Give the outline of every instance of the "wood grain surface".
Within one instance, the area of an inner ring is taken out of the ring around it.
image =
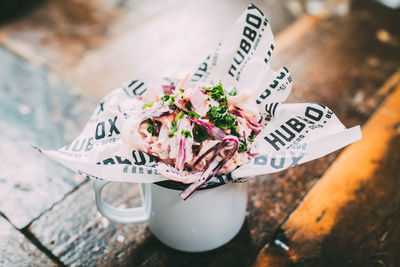
[[[56,266],[54,262],[38,249],[26,238],[20,232],[13,228],[9,222],[4,219],[5,218],[0,217],[0,266],[32,266],[34,262],[38,267],[38,265],[45,266]]]

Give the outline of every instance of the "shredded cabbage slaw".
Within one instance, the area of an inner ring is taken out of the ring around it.
[[[254,100],[246,93],[237,94],[236,88],[232,89],[230,93],[226,93],[221,83],[217,85],[206,86],[198,85],[192,88],[184,87],[188,76],[175,86],[164,86],[164,96],[157,95],[154,101],[143,105],[141,110],[128,118],[123,126],[122,141],[135,149],[145,152],[154,157],[157,162],[157,168],[160,173],[169,179],[191,185],[179,195],[185,200],[198,188],[216,175],[229,173],[255,156],[254,138],[262,129],[263,125],[259,124],[259,113],[254,107]]]

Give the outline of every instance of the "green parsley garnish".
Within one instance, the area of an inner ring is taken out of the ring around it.
[[[221,104],[228,102],[227,101],[227,99],[221,83],[221,81],[219,84],[213,87],[203,88],[206,92],[211,92],[211,94],[210,94],[212,98]]]
[[[147,131],[153,135],[155,132],[154,125],[153,121],[149,118],[148,117],[147,122],[148,124]]]
[[[231,133],[232,135],[239,136],[239,132],[238,132],[236,127],[235,126],[231,128],[230,127]]]
[[[169,100],[170,99],[170,95],[166,94],[160,99],[164,102],[165,102]]]
[[[188,116],[194,118],[195,119],[197,119],[201,116],[198,114],[194,111],[189,111],[188,114]]]
[[[204,127],[200,126],[195,126],[193,129],[193,131],[194,141],[199,142],[201,142],[205,140],[209,137],[209,135],[207,131]]]
[[[236,129],[237,122],[235,117],[231,114],[228,111],[228,107],[225,103],[224,105],[220,105],[219,107],[215,106],[212,106],[207,113],[207,114],[212,122],[213,122],[215,126],[225,130],[230,129]]]
[[[144,109],[148,107],[152,107],[154,103],[154,100],[153,102],[146,104],[145,104],[141,107]]]
[[[185,106],[187,110],[190,110],[188,111],[192,110],[192,105],[190,101],[188,102],[187,102]]]
[[[171,128],[170,126],[171,131],[168,135],[169,138],[172,138],[174,135],[176,131],[177,133],[177,123],[175,120],[173,123],[172,121]]]
[[[183,135],[186,137],[192,137],[191,132],[188,130],[182,130],[181,133]]]
[[[177,121],[183,117],[184,113],[183,111],[179,111],[181,112],[176,116],[175,121]]]
[[[182,94],[184,91],[184,89],[182,88],[180,89],[179,89]]]
[[[247,146],[245,142],[241,141],[240,142],[239,148],[238,152],[243,152],[247,151]]]
[[[172,109],[174,105],[174,103],[176,96],[172,96],[170,97],[171,101],[169,104],[169,108],[171,108]]]
[[[250,133],[249,140],[250,142],[254,142],[255,133],[252,129],[251,135]]]
[[[237,89],[234,87],[230,93],[229,91],[229,95],[232,96],[236,96],[237,94]]]
[[[170,129],[175,132],[177,131],[177,122],[175,121],[173,122],[172,123]]]

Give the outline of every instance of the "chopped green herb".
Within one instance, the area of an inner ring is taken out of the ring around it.
[[[194,118],[195,119],[197,119],[201,116],[198,114],[194,111],[189,111],[188,114],[188,116]]]
[[[236,129],[237,122],[235,117],[231,114],[228,112],[228,108],[225,104],[218,107],[216,106],[212,106],[207,113],[208,116],[215,126],[225,130],[230,129]]]
[[[152,120],[149,118],[147,120],[148,125],[147,130],[149,133],[154,134],[155,132],[154,124]]]
[[[235,86],[229,94],[231,96],[236,96],[237,94],[237,88],[236,90]]]
[[[186,137],[192,137],[191,132],[187,130],[182,130],[181,133],[183,135]]]
[[[177,122],[175,121],[173,122],[172,123],[170,129],[174,132],[178,131],[177,130]]]
[[[211,97],[215,100],[220,103],[226,103],[227,101],[227,99],[223,88],[221,82],[219,84],[213,87],[211,93]]]
[[[175,120],[173,123],[172,121],[171,128],[170,126],[171,131],[168,135],[169,138],[172,138],[174,135],[176,131],[177,133],[178,128],[177,130],[177,123]]]
[[[179,89],[182,94],[184,91],[184,89],[182,88],[180,89]]]
[[[238,152],[243,152],[247,151],[247,146],[245,142],[241,141],[240,142],[239,148]]]
[[[163,102],[165,102],[169,100],[170,99],[170,95],[166,94],[161,98]]]
[[[193,128],[193,132],[194,140],[197,142],[201,142],[205,140],[209,137],[209,135],[207,131],[204,127],[200,126],[196,126]]]
[[[191,102],[187,102],[185,106],[187,110],[190,110],[188,111],[192,110],[192,106]]]
[[[184,113],[183,111],[179,111],[181,112],[176,116],[175,121],[177,121],[183,117]]]
[[[172,96],[170,97],[171,101],[169,104],[169,108],[171,108],[172,109],[174,105],[174,103],[176,96]]]
[[[154,103],[154,100],[153,102],[146,104],[145,104],[141,107],[144,109],[148,107],[152,107]]]
[[[252,129],[251,135],[250,133],[249,140],[250,142],[254,142],[255,133]]]
[[[239,131],[238,133],[237,128],[238,127],[234,126],[230,128],[231,132],[232,135],[239,136]]]

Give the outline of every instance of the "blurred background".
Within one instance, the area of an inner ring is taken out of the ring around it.
[[[2,0],[0,6],[0,266],[42,265],[85,265],[176,266],[177,262],[192,266],[249,266],[323,265],[386,266],[400,266],[400,259],[396,252],[400,251],[398,178],[400,172],[396,166],[400,163],[398,138],[400,121],[391,128],[390,137],[384,144],[392,149],[369,161],[374,163],[374,169],[359,181],[347,200],[354,199],[354,191],[360,192],[356,199],[360,200],[351,212],[364,220],[356,237],[350,229],[355,226],[337,216],[331,233],[343,233],[338,241],[330,236],[307,239],[308,247],[284,230],[288,218],[338,157],[338,152],[309,164],[251,182],[248,217],[242,230],[234,240],[216,251],[198,254],[187,254],[174,251],[159,243],[148,230],[146,224],[126,225],[113,224],[96,212],[90,181],[41,156],[29,146],[34,145],[47,149],[58,148],[68,143],[77,135],[101,98],[109,91],[136,77],[148,80],[164,77],[181,77],[195,68],[205,58],[250,3],[243,0],[200,1],[178,0],[18,0],[12,1]],[[272,58],[275,68],[284,65],[291,71],[294,83],[289,102],[321,102],[330,107],[347,127],[366,124],[378,111],[384,100],[392,96],[400,82],[400,0],[254,0],[253,4],[263,10],[270,22],[275,37],[276,49]],[[119,184],[107,188],[109,201],[121,207],[138,204],[138,188]],[[372,203],[391,203],[381,217],[363,213]],[[367,185],[384,173],[376,168],[383,166],[389,182],[383,187]],[[344,245],[333,250],[331,242]],[[392,165],[385,165],[389,159]]]

